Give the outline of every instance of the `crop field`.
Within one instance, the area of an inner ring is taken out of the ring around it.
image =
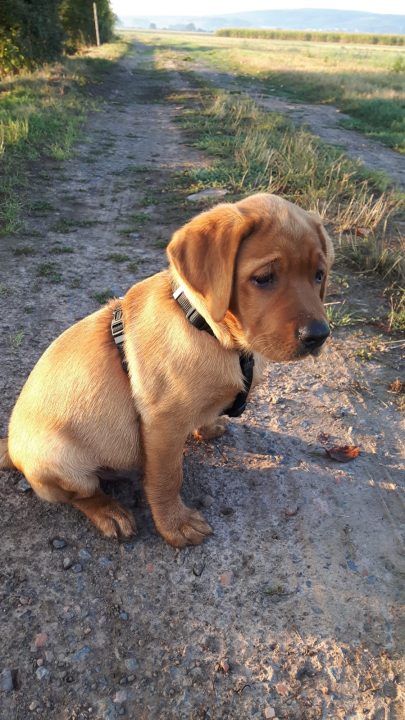
[[[216,35],[223,37],[232,37],[273,40],[291,40],[311,42],[324,42],[349,44],[401,46],[405,45],[405,39],[403,35],[397,35],[357,33],[340,32],[302,31],[269,29],[225,28],[216,31]]]

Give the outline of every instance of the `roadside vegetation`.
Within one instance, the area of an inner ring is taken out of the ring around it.
[[[169,35],[153,36],[146,34],[142,37],[147,42],[151,40],[167,50],[176,50],[182,53],[184,60],[190,63],[195,59],[216,70],[228,72],[237,80],[241,88],[251,86],[253,81],[258,91],[267,94],[286,95],[292,99],[311,102],[333,104],[349,115],[351,119],[341,122],[347,127],[357,129],[399,151],[405,153],[405,58],[402,48],[373,46],[347,46],[343,44],[326,44],[312,42],[248,39],[230,37],[183,35]]]
[[[325,144],[305,129],[297,127],[282,114],[263,111],[247,96],[201,88],[198,100],[192,98],[178,119],[193,145],[207,153],[214,160],[209,166],[189,170],[186,178],[187,192],[195,192],[210,187],[226,188],[235,197],[263,191],[276,193],[308,210],[316,211],[336,240],[338,258],[357,270],[370,275],[377,273],[384,278],[392,307],[386,326],[395,331],[405,330],[405,242],[396,229],[395,217],[404,209],[404,196],[387,188],[384,177],[366,171],[361,164],[346,157],[338,149]]]
[[[84,120],[89,110],[97,108],[98,102],[96,94],[87,92],[88,86],[97,84],[109,73],[114,64],[127,50],[128,44],[124,42],[103,45],[73,58],[65,57],[63,61],[46,66],[32,73],[27,72],[12,76],[0,83],[0,234],[16,232],[21,226],[24,208],[29,208],[29,187],[30,181],[28,169],[33,167],[33,161],[64,160],[71,155],[74,144],[79,138]],[[44,172],[46,168],[37,166],[37,172]]]
[[[356,44],[389,45],[398,46],[405,46],[405,36],[401,35],[338,32],[306,31],[267,29],[236,28],[224,28],[216,31],[216,36],[261,39],[290,40],[294,40],[310,42],[324,42],[333,43]]]
[[[172,99],[183,108],[178,118],[191,143],[211,157],[210,166],[191,169],[182,180],[186,195],[212,186],[228,189],[230,199],[261,191],[274,192],[319,214],[333,237],[337,251],[337,261],[370,278],[377,274],[383,280],[390,309],[383,323],[385,329],[395,332],[405,331],[405,239],[402,231],[405,206],[405,194],[390,188],[389,178],[383,174],[367,170],[361,163],[344,155],[340,149],[323,142],[304,127],[298,127],[282,113],[263,111],[247,94],[217,90],[215,80],[205,75],[207,53],[210,65],[217,69],[217,53],[212,44],[223,38],[205,38],[186,35],[136,34],[154,50],[154,67],[161,73],[166,66],[179,68],[193,90],[189,96],[176,96]]]
[[[396,192],[386,189],[386,179],[365,170],[361,164],[348,158],[337,149],[320,141],[306,129],[298,128],[282,114],[262,111],[248,96],[206,90],[198,103],[193,102],[180,117],[180,122],[195,145],[216,159],[210,166],[189,171],[193,191],[197,191],[208,185],[212,187],[226,187],[231,193],[244,194],[263,191],[273,192],[308,209],[318,213],[340,239],[341,245],[354,261],[358,259],[365,270],[378,269],[386,276],[405,280],[405,256],[393,249],[390,254],[384,242],[389,218],[403,206],[404,198]],[[367,245],[367,251],[362,251],[362,245]]]

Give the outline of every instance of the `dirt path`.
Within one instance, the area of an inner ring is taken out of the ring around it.
[[[362,161],[369,169],[386,173],[393,181],[395,185],[405,190],[405,157],[385,146],[377,141],[367,138],[364,134],[341,127],[340,122],[350,117],[333,105],[313,104],[294,102],[275,95],[264,95],[253,82],[243,88],[257,103],[261,107],[267,110],[287,114],[297,123],[306,125],[325,142],[341,147],[343,151],[351,157]],[[193,70],[214,84],[228,90],[241,91],[240,84],[230,73],[216,72],[209,66],[202,64],[193,66]],[[190,61],[186,65],[190,69]]]
[[[206,445],[189,442],[185,456],[185,499],[201,508],[216,532],[203,546],[179,552],[165,545],[155,532],[137,479],[109,485],[109,491],[134,508],[140,533],[131,543],[117,544],[103,538],[70,508],[46,505],[35,498],[18,473],[0,472],[2,527],[0,682],[0,720],[111,720],[123,716],[136,720],[246,720],[276,717],[291,720],[351,719],[400,720],[402,709],[400,612],[404,577],[403,546],[400,531],[404,518],[400,484],[404,472],[401,416],[386,386],[401,373],[399,355],[367,329],[337,331],[318,362],[271,366],[245,417],[232,422],[225,438]],[[0,251],[3,330],[0,338],[1,368],[0,436],[5,434],[9,412],[28,371],[52,338],[77,319],[95,309],[102,292],[121,294],[133,283],[164,265],[164,246],[172,231],[196,210],[173,198],[173,173],[205,160],[185,145],[173,121],[177,109],[163,98],[160,75],[149,70],[149,55],[138,48],[123,61],[106,85],[104,109],[89,120],[86,139],[71,162],[46,164],[33,170],[32,185],[37,203],[25,235],[3,240]],[[343,272],[337,273],[330,300],[349,298],[359,305],[368,298],[366,288],[354,279],[349,290]],[[338,465],[327,458],[322,444],[358,444],[361,456],[349,465]],[[373,360],[363,363],[357,355],[371,346]],[[181,90],[179,76],[173,72],[168,90]]]

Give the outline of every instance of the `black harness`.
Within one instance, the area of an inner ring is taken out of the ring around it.
[[[252,385],[254,366],[254,355],[250,353],[239,352],[239,360],[244,382],[244,390],[238,393],[232,405],[224,410],[221,414],[231,417],[239,417],[244,411],[246,407],[248,394]],[[183,288],[179,288],[173,293],[173,297],[180,306],[185,314],[187,319],[196,329],[206,332],[215,337],[212,329],[206,321],[190,303],[185,294]],[[122,308],[118,304],[113,311],[113,318],[111,324],[111,332],[115,343],[119,352],[122,366],[125,372],[128,373],[128,366],[124,349],[124,328]]]

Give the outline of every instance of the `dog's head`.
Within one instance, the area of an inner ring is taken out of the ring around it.
[[[188,297],[209,322],[226,326],[238,346],[259,353],[272,361],[286,361],[317,353],[330,333],[323,304],[328,274],[334,255],[332,243],[318,218],[283,199],[270,194],[257,194],[234,204],[222,204],[200,214],[175,233],[168,247],[168,256],[177,279],[185,286]]]

